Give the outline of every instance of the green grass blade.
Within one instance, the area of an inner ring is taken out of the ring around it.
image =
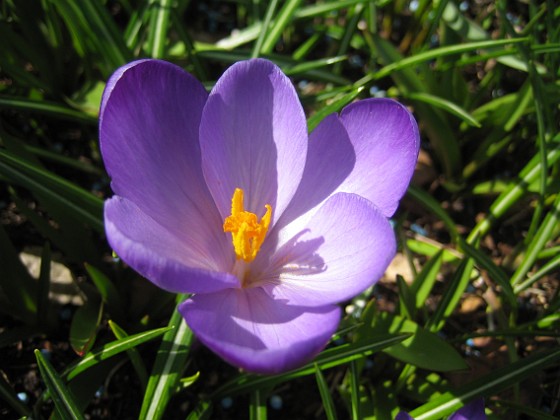
[[[251,57],[254,58],[258,57],[261,53],[265,39],[275,11],[278,4],[278,0],[272,0],[269,4],[267,11],[265,15],[265,18],[260,28],[259,34],[252,51]]]
[[[343,95],[339,98],[328,105],[323,107],[308,119],[308,129],[310,132],[327,116],[333,113],[338,112],[345,106],[354,100],[361,92],[364,88],[357,88],[348,93]]]
[[[127,351],[128,356],[137,374],[142,390],[146,390],[148,380],[148,376],[146,368],[143,362],[140,354],[135,347],[130,347]],[[109,320],[109,326],[117,339],[124,339],[130,336],[122,329],[122,328],[113,321]]]
[[[92,366],[97,364],[109,358],[126,351],[141,344],[154,339],[162,335],[170,330],[170,327],[165,327],[135,334],[106,344],[93,350],[87,354],[77,362],[71,365],[64,371],[62,376],[69,380],[70,380]]]
[[[508,277],[504,271],[491,260],[492,259],[473,246],[462,240],[459,240],[460,246],[464,253],[474,259],[477,265],[482,269],[486,270],[492,280],[502,288],[502,292],[512,308],[517,308],[517,299],[510,283]]]
[[[406,97],[413,100],[423,102],[441,109],[459,118],[463,121],[472,126],[479,128],[481,125],[476,119],[465,110],[454,103],[443,98],[433,95],[426,93],[418,92],[420,93],[409,93]]]
[[[488,216],[478,223],[473,229],[467,238],[467,242],[470,243],[488,233],[493,224],[507,212],[524,194],[527,190],[529,185],[536,181],[539,176],[541,171],[545,170],[541,164],[541,158],[538,154],[529,162],[519,174],[519,180],[511,185],[509,188],[497,197],[490,207]],[[560,157],[560,135],[557,135],[553,140],[557,145],[549,149],[547,153],[547,165],[551,167]]]
[[[0,108],[16,110],[26,112],[42,114],[65,120],[88,124],[89,125],[97,125],[98,121],[97,118],[92,117],[85,113],[60,105],[60,104],[43,100],[37,100],[20,97],[13,97],[2,95],[0,98]]]
[[[5,378],[3,374],[0,374],[0,396],[4,402],[8,404],[13,410],[23,417],[31,417],[31,410],[24,404],[20,401],[12,387]]]
[[[31,164],[12,154],[0,149],[0,174],[36,193],[43,194],[62,204],[64,206],[72,210],[76,215],[80,215],[86,223],[102,232],[104,231],[101,219],[103,202],[102,200],[65,179]]]
[[[445,324],[445,320],[451,315],[457,306],[471,278],[472,272],[474,265],[474,259],[465,257],[455,272],[452,279],[449,283],[438,304],[434,313],[427,322],[426,327],[432,332],[436,332],[441,330]]]
[[[355,5],[359,3],[364,3],[364,0],[340,0],[338,1],[331,1],[319,4],[311,5],[299,8],[295,13],[295,17],[298,19],[304,19],[328,14],[335,11]]]
[[[324,410],[328,420],[337,420],[336,412],[333,400],[327,383],[321,370],[317,364],[314,364],[315,370],[315,376],[322,402]]]
[[[533,285],[537,281],[543,277],[559,269],[560,267],[560,253],[558,253],[555,258],[554,258],[543,266],[538,271],[531,275],[528,279],[514,287],[514,292],[517,294],[525,290]]]
[[[414,280],[410,288],[410,292],[415,298],[415,305],[417,311],[424,307],[426,301],[436,281],[438,275],[440,271],[443,260],[443,251],[439,251],[436,255],[429,260],[424,266],[422,270]]]
[[[296,10],[301,2],[301,0],[287,0],[283,7],[280,10],[274,22],[267,32],[267,35],[263,42],[260,52],[263,54],[268,54],[272,52],[282,33],[291,21]]]
[[[329,368],[355,360],[393,345],[402,341],[409,337],[409,334],[400,334],[398,335],[388,334],[371,336],[354,343],[344,344],[340,346],[326,350],[319,354],[313,362],[307,364],[300,368],[280,375],[270,376],[262,376],[247,374],[243,374],[220,387],[212,396],[212,398],[220,398],[226,396],[233,396],[241,393],[245,393],[257,387],[271,386],[299,377],[314,374],[315,370],[315,364],[319,365],[323,370]]]
[[[37,359],[38,366],[41,373],[41,375],[58,411],[62,418],[79,420],[84,418],[82,414],[79,410],[72,396],[69,392],[58,374],[47,360],[42,355],[40,351],[37,348],[34,352]]]
[[[521,263],[510,279],[510,283],[514,286],[518,285],[521,281],[525,279],[527,274],[531,269],[537,259],[539,253],[545,246],[552,236],[556,227],[558,226],[560,214],[560,194],[558,194],[550,211],[545,217],[540,227],[530,242],[526,253]]]
[[[178,310],[174,310],[168,325],[170,329],[164,336],[152,370],[144,397],[139,418],[152,420],[162,418],[169,400],[174,393],[185,365],[193,337],[193,333],[187,325]],[[181,295],[178,300],[185,298]]]
[[[360,411],[360,376],[356,360],[350,361],[350,395],[352,418],[354,420],[361,420],[362,418]]]
[[[458,234],[457,226],[453,220],[441,206],[439,202],[426,192],[420,188],[412,185],[407,189],[407,194],[424,207],[430,211],[442,221],[443,221],[448,229],[453,241],[456,241]]]
[[[171,0],[157,0],[152,2],[151,3],[151,14],[148,39],[148,53],[153,58],[163,58],[165,55],[165,50],[167,38],[167,34],[169,27],[169,19],[171,10],[175,3]]]
[[[254,389],[251,393],[250,403],[249,410],[250,414],[249,416],[250,420],[267,420],[267,407],[266,398],[264,394],[261,389]]]
[[[528,357],[517,361],[502,368],[496,369],[489,374],[457,390],[446,393],[411,412],[410,415],[417,420],[434,420],[439,419],[454,412],[465,404],[479,397],[488,397],[512,386],[544,369],[560,360],[560,349],[556,349],[549,351],[535,353]]]

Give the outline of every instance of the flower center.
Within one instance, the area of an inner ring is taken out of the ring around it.
[[[224,232],[232,232],[232,241],[237,259],[242,259],[246,262],[250,262],[254,260],[265,238],[271,220],[272,208],[269,204],[265,205],[266,211],[259,223],[256,214],[244,210],[244,193],[242,189],[236,188],[232,198],[231,215],[226,218],[223,226]]]

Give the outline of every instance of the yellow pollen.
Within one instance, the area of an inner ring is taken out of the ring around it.
[[[272,212],[272,208],[270,204],[265,205],[266,211],[259,223],[256,214],[244,210],[244,193],[242,189],[236,188],[232,198],[231,215],[226,218],[223,226],[224,232],[232,232],[232,241],[237,259],[242,259],[246,262],[250,262],[254,260],[264,240],[270,224]]]

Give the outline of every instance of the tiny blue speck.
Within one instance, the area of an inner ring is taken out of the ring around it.
[[[475,346],[474,345],[474,340],[471,338],[470,338],[466,340],[466,345],[470,346],[471,347]]]
[[[51,357],[51,352],[49,350],[45,349],[41,349],[40,351],[43,357],[48,361],[50,361]]]
[[[283,405],[283,401],[281,397],[278,395],[272,395],[270,398],[269,402],[271,407],[276,410],[280,410],[281,409]]]
[[[418,9],[419,5],[419,1],[417,0],[412,0],[410,3],[409,7],[410,11],[414,12]]]
[[[103,396],[104,391],[104,387],[102,386],[101,385],[95,393],[95,397],[97,398],[101,398],[102,394]]]
[[[27,403],[29,399],[27,393],[23,392],[19,392],[17,395],[18,399],[24,403]]]
[[[468,10],[469,6],[468,2],[466,1],[464,1],[460,3],[459,8],[461,12],[464,12]]]
[[[413,223],[411,226],[411,230],[414,232],[423,236],[427,236],[427,231],[416,223]]]
[[[233,405],[233,399],[230,397],[226,397],[221,400],[221,405],[224,409],[228,409],[232,407]]]

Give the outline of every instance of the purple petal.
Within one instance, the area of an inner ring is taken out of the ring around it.
[[[166,229],[188,237],[194,227],[207,240],[195,246],[203,248],[202,253],[214,259],[222,266],[231,266],[232,258],[229,240],[222,230],[223,221],[216,209],[205,182],[202,172],[198,132],[202,110],[207,98],[204,88],[196,79],[173,64],[155,60],[144,60],[132,63],[118,70],[109,81],[104,95],[100,118],[100,133],[101,149],[106,168],[112,179],[112,187],[115,193],[132,201],[148,216]]]
[[[395,235],[388,221],[378,209],[367,200],[355,194],[338,193],[326,201],[305,225],[290,226],[290,230],[300,232],[286,242],[281,235],[280,242],[277,250],[268,262],[265,255],[273,252],[267,248],[261,249],[261,253],[253,263],[252,270],[254,277],[252,284],[264,287],[274,299],[285,300],[290,304],[305,306],[318,306],[340,302],[353,297],[375,283],[382,275],[395,254],[396,248]],[[266,247],[274,246],[265,242]]]
[[[383,99],[371,99],[357,102],[346,107],[339,116],[333,114],[324,119],[311,134],[307,159],[302,181],[292,202],[284,214],[280,224],[284,226],[314,209],[335,192],[346,192],[358,194],[368,199],[377,206],[386,217],[392,216],[400,199],[405,193],[414,170],[417,158],[419,145],[419,134],[415,120],[406,108],[393,100]]]
[[[230,289],[212,294],[196,295],[182,304],[179,309],[189,326],[203,343],[225,360],[234,365],[252,372],[270,374],[281,372],[296,368],[309,361],[325,347],[338,325],[340,318],[340,309],[336,306],[328,306],[312,309],[286,305],[284,302],[273,299],[259,287],[247,289]]]
[[[291,81],[272,63],[261,58],[237,63],[230,67],[219,80],[210,95],[202,116],[200,135],[204,176],[223,219],[230,214],[232,196],[236,187],[245,191],[245,208],[261,217],[267,204],[271,204],[273,209],[272,224],[278,219],[293,196],[300,181],[304,166],[308,140],[305,116]]]
[[[486,420],[485,408],[484,399],[480,398],[467,404],[463,407],[454,413],[449,417],[449,420]]]
[[[370,99],[356,102],[346,107],[341,113],[340,118],[354,147],[356,155],[356,163],[353,171],[337,191],[356,193],[368,199],[378,207],[385,216],[390,217],[395,211],[399,201],[406,191],[415,168],[418,154],[420,141],[418,128],[416,122],[410,112],[404,106],[393,100],[387,99]]]
[[[413,420],[415,419],[408,414],[408,413],[402,411],[400,412],[399,412],[395,418],[395,420]]]
[[[233,275],[222,272],[221,267],[217,266],[212,256],[205,256],[203,248],[197,250],[201,252],[197,255],[191,251],[198,248],[188,241],[195,241],[200,234],[195,225],[187,238],[176,236],[176,231],[170,231],[146,214],[131,201],[121,197],[116,196],[105,202],[105,227],[108,240],[111,246],[122,259],[139,273],[153,282],[160,287],[172,292],[209,293],[232,287],[239,287],[239,280]]]

